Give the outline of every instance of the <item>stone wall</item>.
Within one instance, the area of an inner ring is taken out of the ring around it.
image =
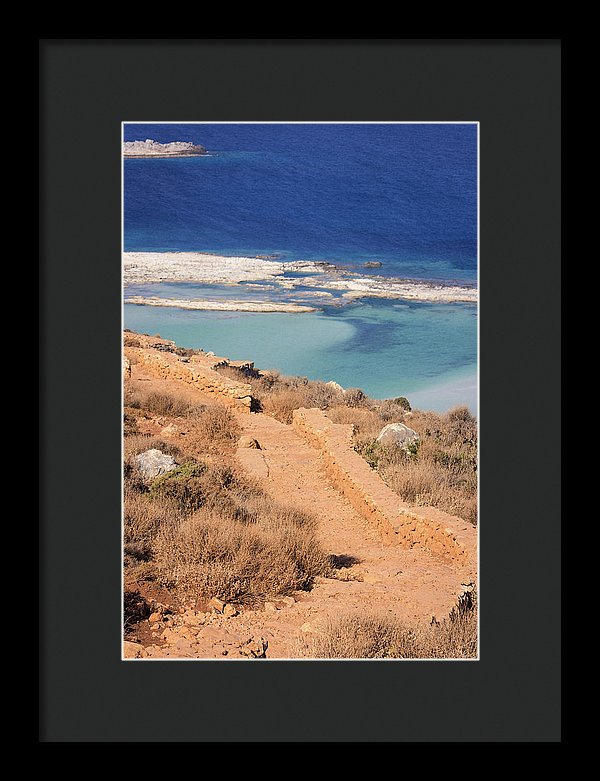
[[[378,529],[385,543],[396,544],[409,548],[417,546],[445,559],[464,566],[474,574],[476,568],[476,549],[477,533],[475,527],[459,518],[432,507],[413,507],[404,502],[383,481],[380,477],[352,447],[353,425],[334,424],[320,409],[298,409],[293,412],[293,426],[307,441],[320,451],[327,476],[339,491],[343,493],[357,511]]]
[[[171,352],[150,348],[125,346],[125,356],[132,362],[140,364],[149,373],[160,378],[180,380],[191,385],[204,394],[212,396],[239,411],[250,413],[251,403],[251,388],[249,384],[236,381],[222,375],[211,368],[221,360],[205,354],[183,357]]]

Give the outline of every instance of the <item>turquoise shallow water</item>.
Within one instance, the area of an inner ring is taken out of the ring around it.
[[[200,251],[226,255],[280,254],[282,260],[327,260],[365,275],[363,262],[376,260],[384,264],[374,272],[382,276],[475,283],[477,278],[477,125],[235,125],[172,124],[125,125],[125,140],[191,141],[205,145],[212,156],[193,158],[124,160],[124,249],[132,251]],[[448,305],[372,300],[343,305],[311,314],[207,312],[125,305],[125,325],[131,329],[160,334],[188,347],[200,347],[233,358],[253,360],[258,367],[338,382],[347,387],[358,386],[377,398],[405,395],[416,405],[440,411],[462,403],[476,411],[476,306],[459,304]],[[302,287],[291,292],[279,288],[161,283],[128,287],[125,294],[171,298],[222,299],[239,298],[304,303]],[[305,298],[318,306],[325,300]]]
[[[476,413],[476,322],[477,310],[474,305],[367,300],[341,308],[306,314],[269,313],[205,312],[163,307],[124,305],[124,324],[126,328],[175,340],[181,346],[209,350],[232,359],[253,360],[258,368],[278,369],[284,373],[305,376],[312,379],[335,380],[345,387],[359,387],[377,399],[405,395],[416,406],[442,412],[458,404],[465,404]]]

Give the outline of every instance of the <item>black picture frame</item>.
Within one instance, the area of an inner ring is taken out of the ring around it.
[[[40,107],[40,369],[41,375],[40,742],[559,742],[560,736],[560,443],[557,431],[560,403],[560,39],[469,40],[39,39]],[[479,121],[481,146],[480,388],[481,452],[481,660],[477,662],[280,662],[132,664],[120,661],[120,579],[121,121],[278,120]]]

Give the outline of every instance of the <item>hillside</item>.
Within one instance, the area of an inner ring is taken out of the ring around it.
[[[468,479],[455,476],[473,470],[465,453],[473,453],[472,422],[459,410],[452,418],[409,411],[406,401],[374,403],[358,391],[257,370],[250,362],[232,362],[209,353],[182,349],[161,338],[124,332],[125,417],[125,656],[194,658],[397,657],[471,657],[476,655],[475,589],[477,560],[475,519],[448,513],[444,506],[468,509]],[[377,444],[370,434],[390,423],[418,425],[424,456],[419,468],[436,471],[436,507],[425,504],[413,490],[411,502],[404,500],[385,471],[411,475],[419,461],[410,450]],[[161,474],[143,473],[147,451],[159,451],[168,471]]]

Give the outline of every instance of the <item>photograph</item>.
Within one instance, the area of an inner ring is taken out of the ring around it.
[[[476,116],[459,121],[357,122],[167,122],[142,118],[122,122],[115,149],[121,155],[122,343],[122,660],[136,662],[315,660],[382,662],[480,661],[479,624],[485,605],[479,585],[479,478],[480,474],[479,303],[480,124]]]

